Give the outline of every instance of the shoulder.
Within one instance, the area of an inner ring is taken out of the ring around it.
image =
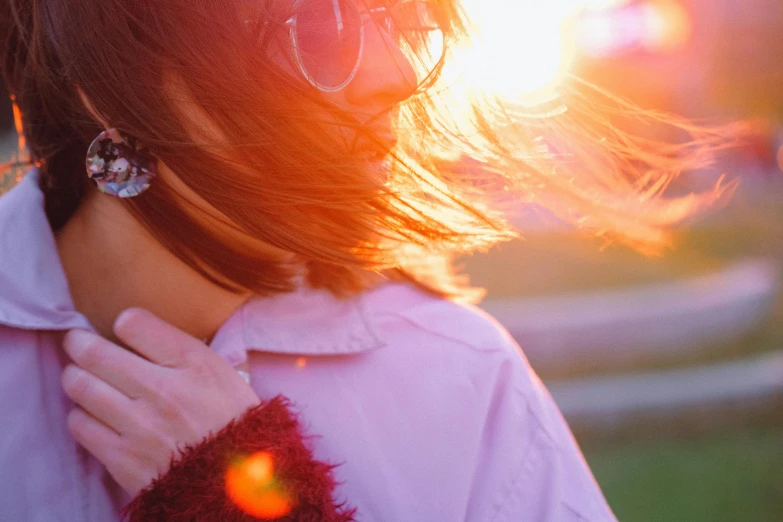
[[[405,331],[415,332],[449,344],[460,345],[469,351],[521,355],[519,348],[505,329],[491,316],[475,306],[455,302],[429,295],[415,287],[399,284],[389,284],[364,295],[362,304],[366,314],[382,328],[393,330],[389,334],[395,334]]]
[[[474,484],[465,509],[469,519],[498,521],[554,518],[565,520],[614,520],[611,513],[554,401],[525,358],[519,346],[496,320],[478,308],[433,297],[409,286],[388,285],[366,295],[364,301],[365,310],[388,339],[384,365],[400,374],[417,374],[427,393],[420,394],[421,407],[426,407],[428,398],[437,397],[438,410],[452,413],[451,417],[432,414],[444,428],[459,426],[460,438],[472,432],[473,436],[465,438],[464,455],[470,457],[483,476],[482,484]]]
[[[435,375],[445,399],[449,401],[458,386],[466,393],[464,407],[474,406],[477,412],[485,411],[500,400],[509,407],[509,414],[518,419],[524,419],[532,424],[537,422],[529,414],[538,416],[546,413],[535,407],[546,392],[518,344],[498,321],[475,306],[458,303],[430,295],[410,285],[390,284],[364,295],[362,302],[363,313],[385,344],[385,349],[376,351],[384,368],[409,373],[421,373],[423,382]]]

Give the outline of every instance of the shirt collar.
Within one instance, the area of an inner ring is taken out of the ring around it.
[[[75,309],[57,250],[54,235],[45,216],[43,195],[38,186],[38,170],[33,168],[21,181],[0,199],[0,321],[1,325],[30,330],[62,330],[76,328],[92,329],[85,317]],[[303,289],[297,292],[268,298],[251,298],[220,328],[211,346],[234,365],[245,361],[248,349],[294,355],[336,355],[357,353],[382,346],[372,315],[367,309],[362,295],[342,300],[323,290]]]
[[[91,328],[85,318],[74,309],[67,282],[59,257],[54,237],[43,208],[43,195],[38,186],[38,169],[34,169],[0,199],[0,244],[2,248],[0,255],[0,324],[23,329],[50,330],[59,330],[75,328]]]
[[[247,361],[247,351],[259,351],[290,355],[308,356],[313,355],[347,355],[368,351],[385,345],[384,340],[379,336],[374,317],[361,294],[350,299],[339,299],[326,290],[303,289],[298,292],[271,297],[250,299],[221,327],[210,346],[232,364],[238,365]]]

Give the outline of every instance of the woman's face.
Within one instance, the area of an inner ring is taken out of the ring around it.
[[[340,134],[334,142],[346,144],[346,152],[358,155],[360,161],[366,159],[368,167],[368,176],[379,177],[379,185],[385,181],[383,162],[397,142],[392,129],[392,114],[389,109],[402,102],[414,93],[418,79],[413,67],[398,45],[393,41],[384,25],[374,23],[366,14],[368,9],[365,0],[355,0],[359,13],[366,13],[362,18],[363,42],[361,53],[349,82],[338,89],[322,89],[322,96],[340,111],[353,115],[363,132],[357,132],[357,126],[337,125],[332,126]],[[159,175],[199,210],[194,217],[217,233],[256,251],[262,250],[280,257],[286,257],[285,253],[248,236],[227,224],[228,218],[193,191],[172,171],[164,163],[159,166]],[[221,133],[207,115],[193,103],[188,102],[189,94],[187,88],[173,76],[168,83],[174,100],[184,100],[180,108],[188,124],[188,128],[196,140],[210,142],[221,142]],[[334,28],[346,14],[341,11],[350,7],[353,0],[307,0],[314,7],[307,15],[324,17],[323,27]],[[289,73],[303,75],[306,71],[287,66]],[[290,7],[291,0],[277,0],[283,8]],[[294,56],[296,39],[292,37],[290,53]],[[284,66],[295,63],[290,60],[280,60]],[[320,27],[314,20],[310,19],[311,27]],[[320,70],[321,74],[328,78],[329,71]],[[311,41],[317,41],[318,35],[312,35]],[[335,71],[339,75],[344,71]]]

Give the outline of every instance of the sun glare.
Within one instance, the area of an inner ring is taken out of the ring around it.
[[[523,97],[552,89],[567,71],[576,51],[572,36],[568,30],[569,21],[582,10],[607,8],[626,3],[628,0],[513,0],[463,0],[463,5],[476,30],[472,48],[457,55],[458,66],[469,78],[472,87],[508,97]]]
[[[270,520],[285,516],[290,513],[293,507],[292,500],[280,483],[275,474],[273,456],[266,452],[259,452],[248,457],[238,459],[230,465],[226,473],[225,480],[226,491],[229,497],[242,511],[262,520]]]

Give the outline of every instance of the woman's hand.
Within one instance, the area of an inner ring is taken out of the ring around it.
[[[161,474],[168,470],[171,460],[185,444],[196,444],[261,401],[237,371],[203,343],[164,322],[145,310],[131,308],[120,315],[114,325],[116,337],[139,354],[134,353],[92,333],[80,330],[69,331],[64,340],[64,348],[74,362],[66,367],[62,375],[62,384],[67,395],[79,406],[69,413],[68,426],[77,441],[104,464],[113,477],[126,491],[135,496]]]

